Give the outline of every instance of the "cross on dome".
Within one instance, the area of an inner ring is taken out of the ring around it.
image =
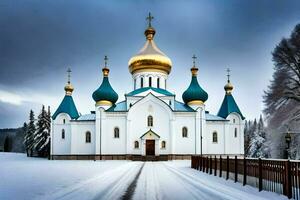
[[[68,75],[68,83],[70,83],[71,72],[72,72],[70,68],[69,67],[67,71]]]
[[[230,73],[231,71],[228,67],[226,71],[227,71],[227,74],[228,82],[230,82]]]
[[[151,15],[150,11],[148,15],[146,18],[146,19],[148,22],[148,27],[151,27],[151,21],[155,18]]]
[[[108,58],[105,54],[104,60],[104,64],[106,65],[104,65],[106,69],[107,65]]]
[[[195,53],[192,58],[193,58],[193,65],[195,68],[195,64],[197,57],[195,55]]]

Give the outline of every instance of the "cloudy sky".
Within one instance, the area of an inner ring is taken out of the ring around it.
[[[119,101],[124,99],[124,94],[131,91],[133,87],[128,69],[128,61],[143,45],[145,41],[143,33],[147,25],[145,18],[149,11],[154,15],[153,25],[157,32],[155,40],[159,48],[170,57],[173,63],[173,68],[168,80],[168,90],[176,93],[176,99],[182,101],[181,95],[188,86],[190,81],[190,68],[192,64],[192,55],[196,54],[198,58],[197,64],[200,69],[198,79],[202,87],[208,92],[209,96],[206,106],[210,113],[217,113],[224,96],[223,87],[226,81],[226,67],[231,68],[232,72],[231,80],[235,88],[233,94],[243,114],[249,119],[259,116],[263,108],[262,96],[272,76],[273,70],[271,52],[282,37],[288,37],[295,24],[300,23],[300,0],[290,1],[253,0],[249,1],[232,0],[228,1],[210,0],[204,1],[142,0],[138,1],[116,0],[105,1],[97,0],[42,0],[0,0],[0,128],[21,126],[23,122],[27,120],[29,110],[34,109],[37,114],[42,104],[50,105],[53,113],[64,96],[63,88],[66,82],[66,70],[70,66],[72,70],[72,82],[75,88],[73,96],[78,109],[82,114],[87,113],[94,109],[94,104],[91,94],[101,84],[104,54],[109,56],[110,78],[111,84],[119,94]]]

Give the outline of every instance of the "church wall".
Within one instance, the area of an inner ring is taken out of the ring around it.
[[[79,121],[77,122],[72,122],[71,129],[72,133],[72,137],[71,154],[79,155],[82,154],[94,154],[95,152],[95,121]],[[91,134],[91,141],[90,143],[86,143],[86,133],[88,130]]]
[[[156,153],[165,154],[170,154],[170,126],[171,110],[159,100],[152,96],[148,96],[146,101],[145,99],[135,105],[129,110],[128,117],[128,138],[127,142],[128,154],[137,154],[139,155],[144,154],[145,147],[141,145],[145,145],[140,138],[142,135],[151,129],[160,136],[160,140],[159,145],[156,140]],[[153,118],[153,126],[149,127],[147,123],[147,119],[150,114]],[[137,149],[134,148],[134,141],[139,141],[140,147]],[[166,140],[166,148],[161,150],[161,142]]]
[[[102,146],[102,150],[103,154],[107,154],[112,155],[116,154],[120,155],[121,154],[125,155],[126,153],[126,117],[127,116],[122,113],[118,114],[117,113],[113,113],[111,114],[107,114],[105,120],[103,124],[104,125],[103,129],[102,138],[103,139]],[[114,138],[114,130],[116,127],[119,128],[119,138]]]
[[[231,120],[227,123],[226,132],[226,145],[225,143],[226,150],[226,154],[242,154],[244,153],[243,144],[244,135],[243,128],[243,121],[239,115],[235,113],[231,113],[227,118],[229,120]],[[235,137],[235,128],[237,132],[237,137]]]
[[[175,138],[174,141],[174,154],[194,154],[195,152],[195,113],[190,114],[184,113],[176,113],[176,117],[174,123],[174,129],[172,135],[173,133]],[[184,138],[183,136],[182,138],[182,131],[183,127],[187,127],[188,131],[188,137]]]
[[[66,113],[62,113],[58,115],[55,120],[52,120],[52,140],[51,150],[52,154],[63,155],[65,155],[70,154],[71,148],[71,134],[70,119],[69,115],[65,114]],[[63,140],[62,136],[62,132],[63,128],[65,132],[65,137]]]
[[[207,150],[203,153],[208,154],[224,154],[225,150],[224,146],[225,144],[225,123],[227,122],[213,121],[207,121],[206,123],[206,127],[205,134],[207,141],[206,139],[206,144]],[[213,142],[213,132],[216,132],[217,134],[217,142]]]

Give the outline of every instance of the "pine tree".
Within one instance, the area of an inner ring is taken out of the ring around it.
[[[36,134],[34,140],[34,147],[37,152],[39,156],[45,157],[49,155],[50,139],[50,121],[48,116],[50,112],[50,110],[48,114],[45,110],[45,108],[43,105],[41,112],[38,117],[37,128]]]
[[[22,129],[22,131],[24,135],[24,139],[23,143],[25,147],[25,151],[27,155],[27,158],[29,156],[28,151],[27,135],[28,133],[28,126],[26,122],[24,122]]]
[[[29,122],[27,126],[27,130],[25,135],[24,142],[27,155],[31,157],[33,155],[34,137],[36,131],[35,122],[34,112],[31,109],[30,111]]]

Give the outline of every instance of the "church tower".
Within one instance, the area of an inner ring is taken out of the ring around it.
[[[153,19],[153,15],[152,17],[150,12],[149,15],[146,19],[148,20],[148,26],[144,33],[146,38],[146,42],[143,48],[139,52],[139,53],[134,56],[130,59],[128,64],[129,66],[129,70],[132,75],[133,82],[133,86],[134,90],[141,88],[149,87],[167,89],[167,79],[172,67],[172,63],[169,57],[166,56],[156,45],[154,41],[154,37],[156,32],[154,28],[152,27],[151,22]]]

